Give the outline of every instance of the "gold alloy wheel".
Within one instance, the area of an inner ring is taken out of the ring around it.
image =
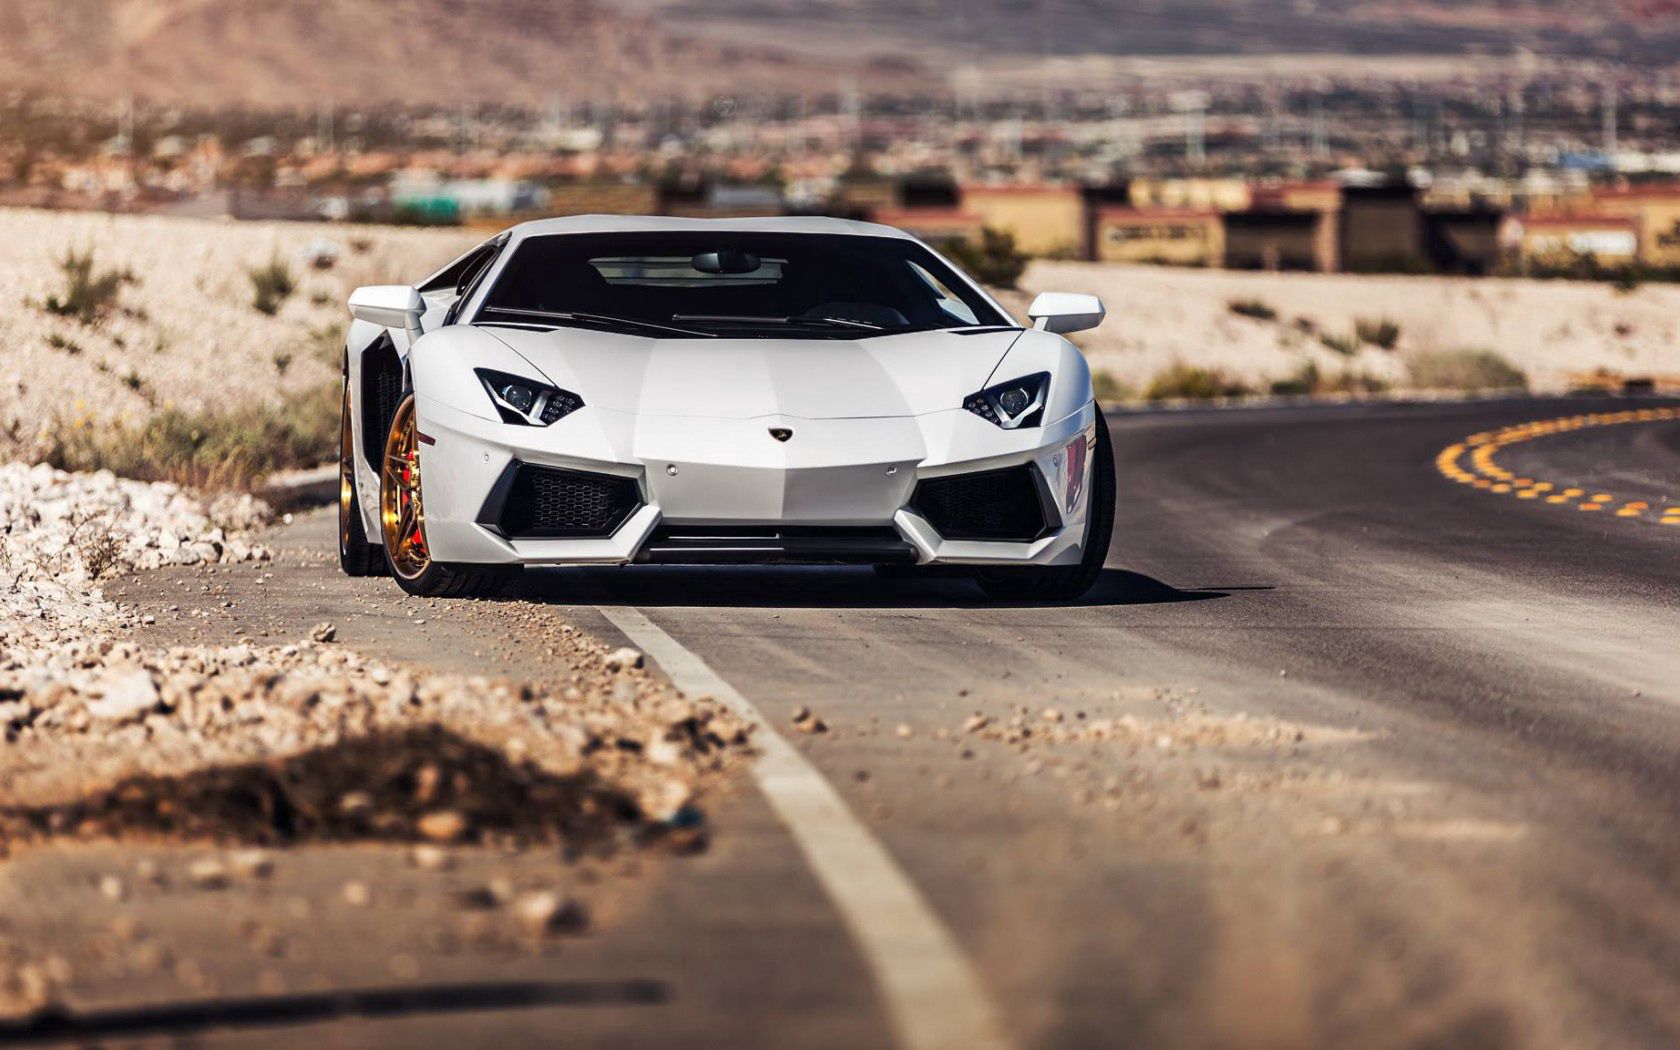
[[[350,393],[348,381],[345,385],[341,419],[341,437],[339,470],[340,476],[339,507],[339,540],[341,553],[349,550],[352,537],[352,509],[355,493],[353,439],[350,411]]]
[[[398,408],[386,443],[381,476],[381,519],[383,540],[393,571],[406,580],[414,580],[424,573],[431,563],[425,535],[414,397],[410,394]]]

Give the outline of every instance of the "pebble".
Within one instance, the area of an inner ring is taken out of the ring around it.
[[[213,890],[225,888],[229,883],[228,868],[218,859],[206,858],[192,862],[187,871],[188,880],[197,888],[203,890]]]
[[[127,895],[127,888],[123,881],[117,876],[107,874],[100,879],[99,888],[101,895],[113,902],[119,902],[125,899]]]
[[[580,930],[587,924],[582,906],[551,889],[526,893],[516,899],[511,908],[514,918],[527,934],[541,936],[556,932]]]
[[[445,871],[452,867],[453,859],[450,853],[439,846],[430,844],[421,844],[414,846],[410,853],[410,862],[418,870],[429,872]]]
[[[264,879],[272,875],[274,870],[273,856],[266,851],[258,849],[236,851],[228,856],[228,869],[237,877],[244,879]]]
[[[469,828],[469,823],[463,815],[453,810],[439,810],[424,814],[417,823],[417,828],[423,836],[435,842],[448,843],[460,839]]]

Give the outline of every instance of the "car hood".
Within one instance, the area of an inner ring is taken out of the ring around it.
[[[779,416],[813,419],[901,417],[959,408],[965,397],[981,388],[1020,334],[1019,329],[961,334],[943,331],[910,333],[855,340],[825,339],[663,339],[571,328],[549,331],[483,326],[556,385],[579,394],[587,405],[645,415],[732,418]]]

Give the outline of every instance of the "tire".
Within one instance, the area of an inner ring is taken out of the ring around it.
[[[989,597],[1004,601],[1036,601],[1069,602],[1082,597],[1095,585],[1104,565],[1112,538],[1116,504],[1116,480],[1111,438],[1102,412],[1098,407],[1096,415],[1097,448],[1093,468],[1087,535],[1080,562],[1076,565],[1044,567],[1008,567],[980,570],[974,575],[978,584]]]
[[[451,565],[433,561],[425,538],[423,494],[418,455],[418,433],[414,394],[406,394],[396,410],[385,445],[381,466],[381,524],[384,557],[389,570],[399,587],[410,595],[425,597],[483,597],[499,592],[518,570],[502,566]]]
[[[347,576],[360,577],[383,575],[387,569],[383,554],[368,541],[355,484],[354,447],[349,385],[346,379],[341,410],[341,431],[339,457],[338,536],[338,550],[341,569]]]

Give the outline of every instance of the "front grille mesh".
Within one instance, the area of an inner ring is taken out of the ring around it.
[[[945,539],[971,540],[1030,541],[1042,535],[1048,525],[1032,466],[1025,465],[1006,469],[922,480],[918,485],[911,503]]]
[[[512,537],[606,536],[616,530],[640,505],[638,486],[634,479],[524,465],[519,468],[508,495],[500,520],[501,531]]]

